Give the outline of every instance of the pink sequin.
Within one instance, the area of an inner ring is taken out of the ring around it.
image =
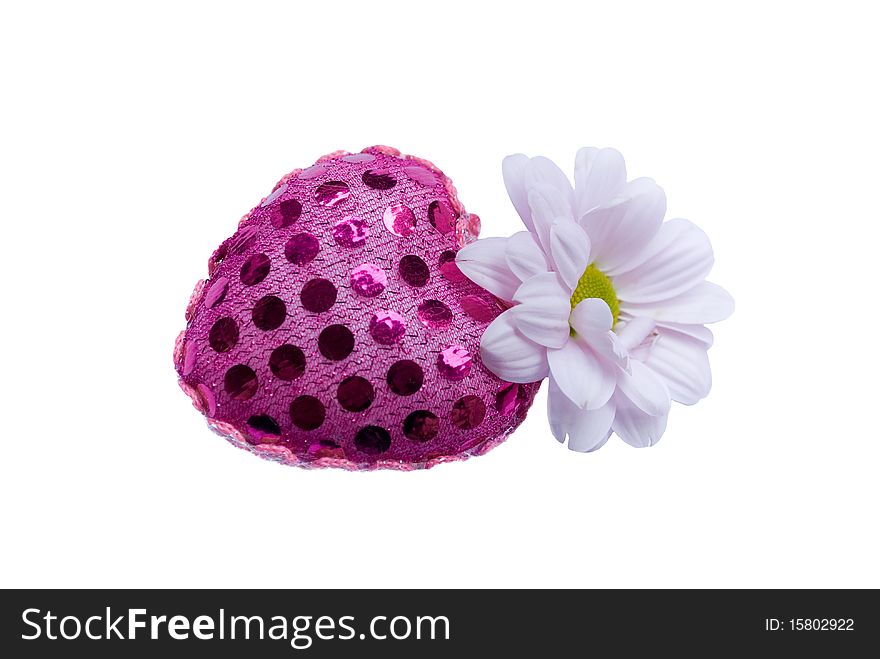
[[[293,235],[287,242],[284,248],[285,256],[288,261],[297,265],[304,265],[310,262],[316,257],[320,250],[320,245],[317,239],[312,235],[304,232]]]
[[[335,304],[337,297],[337,289],[329,280],[321,278],[317,278],[309,281],[304,285],[300,295],[301,303],[306,310],[315,313],[322,313],[328,310]]]
[[[326,417],[326,408],[320,400],[313,396],[305,395],[296,398],[290,403],[289,414],[294,425],[302,430],[311,431],[317,429],[323,424]]]
[[[315,192],[315,200],[319,205],[327,207],[332,207],[343,202],[349,198],[350,192],[348,185],[340,181],[330,181],[320,185]]]
[[[288,188],[288,184],[284,183],[276,188],[271,194],[266,197],[266,199],[262,202],[261,206],[264,207],[268,206],[284,193]]]
[[[404,435],[413,441],[426,442],[436,437],[439,431],[439,420],[437,416],[431,412],[426,410],[416,410],[408,415],[404,421],[403,427]]]
[[[299,173],[298,178],[305,180],[311,180],[323,175],[328,169],[328,165],[321,163],[317,164],[305,169]]]
[[[224,389],[231,399],[236,400],[247,400],[254,396],[258,387],[258,382],[256,374],[249,366],[241,364],[237,364],[228,369],[224,376]]]
[[[515,412],[518,395],[518,385],[514,383],[504,383],[496,394],[495,401],[495,407],[498,412],[505,415]]]
[[[470,317],[479,322],[483,323],[492,321],[498,315],[499,311],[497,304],[480,295],[466,295],[461,298],[460,303],[462,308]]]
[[[424,186],[429,187],[436,185],[438,181],[436,177],[432,172],[425,168],[420,166],[412,166],[410,167],[405,167],[403,171],[409,177],[418,183]]]
[[[328,359],[335,361],[339,361],[349,356],[355,347],[355,339],[353,334],[345,325],[339,324],[333,324],[323,329],[318,338],[318,347],[322,355]]]
[[[355,437],[354,443],[358,450],[369,455],[378,455],[387,451],[391,445],[391,437],[389,432],[383,428],[378,426],[367,426],[358,431]]]
[[[420,304],[417,311],[419,320],[427,327],[431,329],[441,329],[449,326],[452,321],[452,314],[449,308],[441,301],[434,299],[429,299]]]
[[[338,245],[349,248],[358,247],[364,244],[369,236],[369,229],[366,221],[356,216],[347,216],[335,223],[332,230],[332,234],[334,239]]]
[[[267,255],[263,254],[255,254],[248,259],[242,266],[240,272],[241,282],[248,286],[256,285],[264,280],[268,274],[271,268],[271,262]]]
[[[466,378],[470,373],[472,366],[472,358],[468,350],[460,345],[453,345],[440,352],[437,361],[437,367],[441,376],[449,380],[457,381]]]
[[[269,295],[262,298],[254,305],[252,312],[252,318],[253,322],[260,330],[267,331],[273,330],[281,326],[286,317],[286,306],[282,300],[276,296]]]
[[[254,244],[259,231],[258,227],[251,225],[240,227],[236,234],[227,241],[226,246],[226,250],[230,255],[239,254],[243,254],[252,248]]]
[[[416,226],[416,218],[411,209],[402,204],[395,204],[387,207],[383,215],[383,223],[387,230],[394,235],[400,237],[407,237],[414,233]]]
[[[302,376],[306,368],[306,359],[304,353],[299,347],[289,344],[285,344],[275,349],[271,354],[269,360],[270,371],[279,379],[287,381],[294,380]]]
[[[359,154],[352,154],[346,155],[341,158],[342,161],[350,163],[363,163],[375,161],[375,157],[373,155],[366,153],[361,153]]]
[[[302,205],[295,199],[289,199],[281,202],[270,209],[270,222],[273,227],[278,228],[284,228],[289,226],[298,220],[302,211]]]
[[[316,460],[324,458],[335,459],[345,459],[345,451],[338,443],[332,440],[320,440],[310,444],[308,448],[308,453],[311,458]]]
[[[239,338],[239,329],[237,324],[233,318],[229,317],[224,317],[217,320],[212,326],[208,335],[208,340],[209,344],[213,350],[219,353],[227,352],[233,348],[238,342]]]
[[[251,416],[247,422],[249,429],[248,435],[250,440],[256,443],[274,443],[280,439],[281,432],[280,427],[276,421],[270,416],[265,414]]]
[[[411,286],[418,287],[424,286],[428,281],[430,277],[430,271],[427,265],[423,259],[417,255],[406,255],[401,258],[398,267],[398,271],[402,279]]]
[[[222,303],[227,293],[229,285],[229,279],[226,277],[220,277],[212,284],[205,295],[204,304],[207,308],[212,308]]]
[[[424,372],[417,362],[410,360],[400,360],[391,365],[388,371],[386,378],[389,389],[394,393],[401,396],[411,396],[421,389],[424,382]]]
[[[434,201],[429,205],[428,212],[428,217],[431,224],[437,231],[443,234],[451,232],[455,227],[455,216],[453,211],[448,203],[441,201]]]
[[[217,408],[216,397],[212,389],[202,383],[199,383],[196,388],[200,403],[201,411],[209,417],[213,417],[216,413]]]
[[[191,343],[187,343],[184,348],[184,354],[183,367],[182,371],[183,375],[188,375],[191,373],[195,366],[197,355],[197,346]]]
[[[341,381],[337,389],[337,399],[341,407],[347,411],[352,412],[361,412],[367,409],[372,403],[375,397],[375,391],[371,383],[363,377],[357,376],[350,376]]]
[[[459,217],[456,223],[456,238],[459,246],[464,246],[477,241],[481,228],[481,221],[478,215],[465,213]]]
[[[369,328],[369,332],[372,338],[378,343],[382,345],[392,345],[400,342],[406,332],[406,322],[403,316],[393,311],[378,311],[370,318]]]
[[[370,188],[378,190],[388,190],[394,187],[397,182],[393,175],[388,170],[382,169],[372,169],[364,172],[362,176],[363,183]]]
[[[456,264],[456,252],[452,250],[448,250],[440,254],[439,261],[439,268],[444,277],[453,282],[464,281],[466,278]]]
[[[450,421],[457,427],[464,430],[474,429],[483,422],[486,412],[486,407],[481,398],[475,395],[467,395],[456,401],[450,414]]]
[[[351,286],[355,293],[364,297],[374,297],[382,293],[386,288],[388,281],[385,272],[378,266],[372,263],[365,263],[352,270],[350,278]]]

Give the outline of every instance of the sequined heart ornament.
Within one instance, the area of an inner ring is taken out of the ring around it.
[[[198,282],[186,312],[187,327],[176,340],[174,360],[180,383],[210,427],[236,445],[267,459],[304,467],[337,467],[356,470],[382,468],[409,470],[482,454],[502,442],[524,419],[540,383],[514,384],[501,380],[482,364],[479,347],[483,332],[505,305],[462,275],[455,263],[457,249],[477,239],[480,218],[463,210],[450,179],[430,163],[385,147],[374,147],[357,154],[334,152],[307,169],[293,171],[279,182],[268,197],[241,220],[235,234],[221,244],[209,260],[208,279]]]

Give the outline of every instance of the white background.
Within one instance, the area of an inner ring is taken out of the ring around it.
[[[0,459],[0,586],[226,587],[457,586],[640,587],[880,587],[878,380],[878,172],[877,21],[866,3],[560,3],[443,2],[177,3],[5,3],[0,16],[2,171],[2,444]],[[652,175],[667,191],[670,216],[688,216],[708,231],[716,250],[713,279],[734,293],[738,311],[715,330],[713,393],[697,407],[674,407],[665,438],[654,449],[634,450],[614,438],[597,454],[574,454],[556,443],[547,429],[543,389],[527,421],[506,444],[484,457],[419,473],[305,472],[258,460],[212,434],[177,385],[170,354],[193,283],[206,275],[207,257],[283,174],[337,148],[355,151],[380,142],[432,160],[454,178],[465,206],[483,217],[485,237],[520,229],[501,180],[500,160],[509,153],[545,154],[570,170],[580,145],[615,146],[626,155],[631,176]]]

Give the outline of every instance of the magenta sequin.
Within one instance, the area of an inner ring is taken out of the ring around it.
[[[437,367],[441,376],[449,380],[462,380],[468,376],[471,370],[472,364],[472,358],[468,350],[462,346],[458,345],[454,345],[442,351],[439,355],[437,361]]]
[[[393,311],[379,310],[371,317],[369,327],[369,332],[372,338],[378,343],[384,345],[391,345],[399,342],[404,336],[406,332],[406,321],[401,315]]]
[[[327,163],[318,163],[300,172],[298,176],[301,179],[308,180],[317,178],[323,175],[328,169]]]
[[[293,424],[299,429],[309,431],[319,428],[323,423],[326,417],[326,410],[322,402],[313,396],[306,395],[302,395],[291,401],[289,412]]]
[[[475,320],[488,323],[498,315],[499,311],[499,306],[491,297],[487,292],[485,295],[467,295],[462,297],[460,301],[461,306],[464,311]]]
[[[318,338],[318,345],[320,353],[328,359],[336,361],[342,360],[349,356],[354,349],[355,345],[355,339],[353,334],[345,325],[339,324],[335,324],[327,327],[322,330]]]
[[[352,248],[360,246],[364,244],[369,236],[370,232],[366,221],[356,216],[347,216],[334,224],[332,231],[333,238],[339,246]]]
[[[348,199],[350,195],[350,191],[349,187],[346,183],[338,181],[331,181],[322,184],[315,190],[314,197],[318,205],[328,207],[333,207],[343,202]]]
[[[396,185],[396,179],[388,170],[382,169],[371,169],[364,172],[362,176],[362,180],[365,185],[373,189],[382,190],[388,190],[392,188]]]
[[[482,453],[498,444],[523,420],[537,390],[537,384],[513,385],[500,380],[483,366],[479,353],[480,336],[502,309],[492,296],[462,276],[453,263],[455,252],[478,232],[479,219],[463,210],[447,177],[429,163],[399,155],[395,150],[380,146],[361,153],[329,155],[314,166],[287,176],[243,220],[237,232],[214,252],[209,262],[209,279],[198,287],[188,313],[188,324],[175,349],[175,363],[182,386],[213,429],[237,445],[270,459],[300,466],[333,466],[353,469],[426,467]]]
[[[370,263],[366,263],[352,270],[350,282],[353,291],[359,295],[366,297],[374,297],[382,293],[385,289],[388,282],[387,277],[383,270],[375,264]]]
[[[417,255],[405,255],[400,260],[398,266],[399,273],[404,282],[414,287],[421,287],[426,285],[430,278],[430,271],[427,265],[423,259]]]
[[[330,309],[335,303],[339,294],[333,283],[326,279],[321,278],[317,278],[306,282],[301,291],[300,296],[302,307],[308,311],[315,313],[321,313]]]
[[[255,254],[248,259],[243,265],[240,272],[241,281],[246,285],[250,286],[255,285],[264,280],[269,273],[271,266],[271,260],[264,254]]]
[[[453,319],[452,313],[448,306],[436,299],[429,299],[420,303],[417,309],[417,314],[420,321],[427,327],[431,329],[441,329],[450,325]]]
[[[239,331],[235,320],[229,317],[225,317],[217,320],[212,326],[208,335],[208,342],[212,349],[219,353],[227,352],[238,343],[239,335]]]
[[[254,443],[274,443],[280,439],[281,432],[280,427],[276,421],[269,415],[262,414],[252,416],[247,420],[249,438]]]
[[[283,300],[276,296],[270,295],[259,299],[254,306],[251,314],[251,318],[254,326],[263,331],[270,331],[276,329],[281,326],[286,318],[286,306]]]
[[[451,232],[455,227],[455,222],[456,218],[449,204],[443,201],[434,201],[429,205],[428,212],[428,217],[431,224],[438,231],[443,234]]]
[[[320,250],[320,245],[316,237],[308,233],[303,232],[295,234],[285,243],[284,249],[284,253],[287,260],[296,265],[304,265],[310,262],[316,257]]]
[[[440,255],[438,262],[440,272],[450,281],[457,282],[462,281],[466,278],[456,264],[456,251],[452,250],[447,250]]]
[[[402,204],[395,204],[388,207],[383,214],[383,222],[387,230],[397,237],[406,237],[410,235],[415,231],[416,221],[414,213],[406,206]]]
[[[211,308],[223,302],[228,291],[229,281],[226,277],[220,277],[215,280],[206,293],[204,301],[204,305]]]
[[[273,227],[278,228],[284,228],[289,226],[295,222],[300,217],[302,210],[302,205],[297,199],[287,199],[277,204],[273,205],[270,214],[270,221]]]
[[[404,421],[403,428],[406,437],[415,441],[424,442],[433,439],[437,434],[439,430],[439,421],[438,417],[429,411],[423,410],[416,410],[408,415]]]
[[[306,363],[305,355],[301,349],[296,346],[285,344],[275,349],[271,354],[269,360],[269,366],[271,371],[274,376],[282,380],[293,380],[302,376],[305,371]]]

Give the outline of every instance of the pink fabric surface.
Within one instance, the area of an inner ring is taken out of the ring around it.
[[[186,312],[187,327],[177,339],[173,358],[182,388],[207,418],[210,427],[236,445],[271,460],[307,467],[410,470],[481,454],[502,442],[524,418],[540,384],[510,385],[487,370],[480,360],[479,345],[483,330],[503,310],[497,299],[462,276],[453,262],[456,250],[479,233],[479,217],[466,213],[449,178],[427,161],[406,156],[388,147],[372,147],[359,154],[333,152],[308,168],[291,172],[240,222],[237,232],[216,249],[209,262],[209,278],[198,283]]]

